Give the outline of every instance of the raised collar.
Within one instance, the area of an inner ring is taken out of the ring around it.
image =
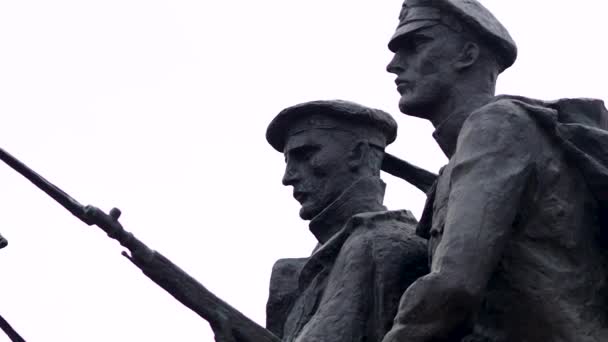
[[[449,158],[451,158],[456,149],[459,134],[463,125],[470,113],[464,112],[455,112],[448,116],[436,129],[433,133],[434,138],[444,153]]]
[[[367,177],[359,180],[354,183],[348,188],[332,203],[310,221],[309,226],[310,230],[320,243],[323,244],[328,241],[331,237],[341,230],[345,223],[354,215],[365,212],[380,211],[386,210],[382,203],[383,203],[385,188],[385,184],[379,177]]]
[[[446,156],[450,159],[456,151],[458,139],[460,132],[464,123],[473,112],[486,105],[491,102],[495,101],[496,96],[487,96],[482,93],[480,93],[475,96],[472,96],[462,103],[458,110],[453,112],[442,122],[437,126],[433,134],[433,136]]]

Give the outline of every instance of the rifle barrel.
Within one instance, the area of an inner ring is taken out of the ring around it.
[[[0,147],[0,159],[31,182],[37,187],[42,190],[74,215],[83,220],[83,207],[80,203],[63,191],[48,181],[43,177],[31,169],[23,163]]]

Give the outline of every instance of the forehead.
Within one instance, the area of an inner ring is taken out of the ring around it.
[[[394,52],[399,48],[399,41],[406,40],[417,35],[427,35],[431,38],[437,38],[451,30],[454,33],[460,33],[464,30],[461,22],[453,13],[428,5],[423,2],[411,1],[407,1],[404,5],[400,14],[398,26],[389,44],[389,48]]]
[[[460,37],[450,29],[440,24],[429,27],[425,27],[397,35],[393,37],[389,44],[389,49],[394,53],[398,53],[400,49],[411,47],[411,43],[416,44],[420,38],[435,48],[442,49],[448,45],[445,44],[452,44],[461,41]]]
[[[283,153],[287,153],[292,150],[306,146],[323,146],[329,144],[337,144],[345,139],[345,138],[354,139],[353,133],[343,130],[335,128],[311,128],[309,129],[301,130],[287,138]]]
[[[453,33],[449,28],[445,26],[440,23],[435,23],[431,25],[422,25],[419,27],[413,27],[412,30],[409,30],[401,34],[397,39],[397,41],[404,39],[410,39],[414,37],[421,36],[432,38],[443,37],[449,33]]]

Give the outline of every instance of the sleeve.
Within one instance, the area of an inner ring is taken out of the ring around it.
[[[459,136],[458,146],[454,156],[448,207],[443,233],[433,255],[430,274],[417,280],[403,295],[393,329],[385,338],[384,342],[411,341],[427,341],[446,337],[473,313],[481,299],[490,277],[499,261],[516,219],[523,193],[534,167],[533,155],[538,132],[527,114],[507,101],[498,101],[472,114],[465,123]]]

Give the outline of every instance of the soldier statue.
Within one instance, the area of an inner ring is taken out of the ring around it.
[[[115,207],[107,214],[95,206],[84,206],[1,148],[0,159],[24,176],[86,224],[97,226],[130,251],[122,253],[148,277],[197,314],[210,323],[217,342],[314,342],[319,341],[342,342],[379,342],[391,327],[402,293],[415,280],[428,272],[426,241],[415,234],[416,220],[408,210],[388,211],[383,203],[385,185],[379,177],[382,167],[424,189],[431,174],[385,153],[384,148],[396,139],[397,124],[388,113],[345,101],[334,100],[303,103],[281,111],[268,126],[266,137],[271,146],[284,154],[286,165],[283,184],[293,187],[294,198],[301,203],[300,217],[310,221],[309,228],[319,243],[310,257],[278,260],[273,269],[267,306],[267,329],[261,327],[215,295],[163,255],[153,250],[122,227],[119,221],[122,212]]]
[[[388,113],[349,102],[335,100],[307,102],[285,109],[276,116],[267,129],[267,141],[278,151],[284,153],[286,165],[283,184],[292,187],[295,199],[301,204],[300,217],[310,221],[309,226],[318,243],[311,256],[304,258],[279,260],[273,268],[267,311],[267,327],[283,341],[314,342],[318,341],[341,342],[379,342],[390,328],[402,293],[414,280],[427,273],[427,251],[425,241],[415,235],[416,220],[408,210],[388,211],[383,203],[385,185],[379,177],[384,155],[384,148],[396,138],[397,124]]]
[[[417,232],[429,240],[430,272],[413,283],[403,295],[393,327],[383,342],[452,341],[534,342],[538,341],[589,342],[608,341],[608,309],[606,305],[606,273],[601,214],[605,212],[608,147],[606,136],[608,113],[600,100],[568,99],[549,102],[514,96],[494,96],[497,76],[514,63],[517,54],[516,45],[503,25],[476,0],[407,0],[403,5],[396,31],[388,46],[395,55],[386,68],[396,76],[400,110],[405,114],[429,120],[435,127],[433,136],[449,160],[430,193]]]

